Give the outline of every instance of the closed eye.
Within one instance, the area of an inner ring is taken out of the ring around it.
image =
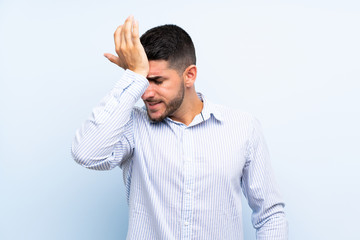
[[[166,78],[164,78],[160,76],[155,76],[157,77],[149,77],[147,78],[149,82],[153,82],[157,85],[158,85],[162,84],[165,79]]]

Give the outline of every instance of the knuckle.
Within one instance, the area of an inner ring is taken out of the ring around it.
[[[120,50],[121,52],[125,52],[127,48],[125,47],[127,46],[122,45],[121,47],[120,45]]]

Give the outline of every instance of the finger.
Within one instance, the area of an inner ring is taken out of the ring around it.
[[[143,47],[140,40],[139,35],[139,24],[137,20],[134,21],[132,36],[133,40],[133,44],[137,47],[139,47],[143,49]]]
[[[127,45],[132,45],[131,33],[133,22],[133,16],[129,16],[126,20],[124,26],[123,34],[124,38],[125,41]]]
[[[116,52],[118,53],[119,49],[120,51],[121,39],[121,35],[122,25],[120,25],[116,30],[114,34],[114,39]]]
[[[134,20],[133,25],[132,35],[133,41],[138,39],[139,37],[139,24],[137,20]]]
[[[119,60],[119,58],[112,54],[108,53],[104,53],[104,55],[107,59],[113,63],[118,64]]]

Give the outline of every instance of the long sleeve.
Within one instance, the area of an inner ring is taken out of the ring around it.
[[[122,161],[127,159],[131,156],[134,147],[133,134],[133,122],[132,115],[134,106],[146,89],[149,83],[146,78],[127,69],[121,79],[117,82],[115,86],[100,103],[98,106],[93,109],[92,114],[88,120],[84,122],[81,128],[77,130],[72,146],[72,154],[75,161],[86,168],[98,170],[108,170],[120,165]]]
[[[248,142],[247,157],[246,163],[243,171],[242,182],[242,188],[249,205],[253,211],[252,216],[252,221],[253,225],[256,230],[256,234],[257,240],[284,240],[288,239],[288,226],[284,211],[284,204],[279,193],[278,187],[275,181],[270,162],[268,150],[261,131],[260,123],[255,119],[253,119],[253,127],[252,134]]]

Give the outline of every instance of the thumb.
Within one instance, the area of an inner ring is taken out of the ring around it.
[[[120,59],[112,54],[108,53],[104,53],[104,55],[107,59],[113,63],[118,65],[118,60],[118,59]]]

